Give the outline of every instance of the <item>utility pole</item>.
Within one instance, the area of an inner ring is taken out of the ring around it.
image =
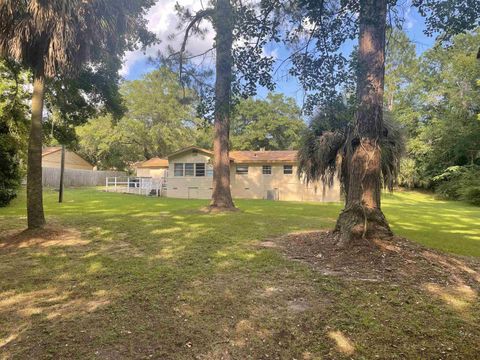
[[[62,203],[63,201],[64,177],[65,157],[65,147],[66,146],[62,145],[61,153],[61,157],[60,176],[59,197],[59,203]]]

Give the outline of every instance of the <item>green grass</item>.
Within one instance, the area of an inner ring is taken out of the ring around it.
[[[56,192],[45,192],[46,218],[56,227],[70,230],[60,243],[43,241],[0,248],[0,358],[104,358],[219,359],[228,355],[234,359],[288,358],[308,359],[349,357],[341,352],[342,337],[349,338],[355,358],[436,358],[459,353],[464,358],[475,358],[480,335],[477,297],[460,310],[418,288],[401,289],[396,284],[355,282],[320,275],[304,264],[286,259],[278,251],[258,248],[259,241],[289,232],[333,227],[341,204],[274,202],[255,200],[236,200],[241,211],[227,214],[206,214],[199,210],[208,201],[153,198],[120,194],[110,194],[90,189],[67,189],[63,205],[56,203]],[[385,195],[384,210],[395,232],[427,246],[458,254],[480,256],[480,209],[462,203],[436,201],[427,194],[399,192]],[[23,195],[10,206],[0,210],[0,233],[6,234],[25,227],[25,199]],[[300,311],[293,304],[308,304]]]
[[[429,247],[456,254],[480,257],[480,207],[457,201],[442,201],[434,199],[433,195],[415,192],[384,193],[383,209],[394,232]],[[62,206],[57,203],[56,193],[48,192],[45,201],[46,214],[61,218],[68,223],[78,224],[78,215],[82,212],[88,216],[87,228],[106,219],[108,223],[123,222],[121,218],[147,220],[159,212],[173,213],[180,211],[184,220],[200,222],[199,226],[209,219],[202,214],[188,213],[188,209],[194,210],[206,205],[207,201],[198,200],[160,199],[104,193],[89,189],[85,190],[67,190],[66,201]],[[270,202],[255,200],[236,200],[237,206],[243,211],[238,223],[231,224],[240,228],[244,231],[254,230],[253,238],[263,238],[267,233],[278,234],[303,229],[316,229],[334,226],[341,204],[329,203]],[[0,209],[0,215],[5,217],[0,223],[0,230],[10,227],[17,227],[19,217],[23,221],[25,213],[24,198],[20,197],[8,208]],[[177,225],[185,224],[185,221],[178,221]],[[152,223],[149,227],[156,227],[158,223]],[[243,226],[251,223],[251,229]],[[9,217],[14,225],[9,225]],[[262,226],[270,225],[268,229]],[[257,218],[257,214],[264,219]]]
[[[415,192],[396,192],[392,194],[385,194],[383,202],[384,211],[395,233],[422,244],[426,246],[444,251],[463,255],[480,257],[480,207],[457,201],[445,201],[435,200],[433,195]]]

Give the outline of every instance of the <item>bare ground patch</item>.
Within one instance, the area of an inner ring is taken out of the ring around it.
[[[0,237],[0,249],[17,249],[35,247],[66,246],[72,246],[87,245],[90,241],[82,239],[80,232],[73,228],[68,228],[54,224],[50,224],[43,228],[31,230],[14,230],[3,233]]]
[[[261,246],[269,248],[276,248],[283,252],[288,258],[305,262],[324,275],[332,275],[354,280],[359,280],[377,282],[386,282],[415,285],[431,283],[443,286],[458,285],[467,286],[478,289],[480,285],[480,263],[478,259],[447,254],[423,247],[408,240],[400,237],[393,237],[388,240],[377,240],[374,245],[362,245],[344,249],[338,248],[335,244],[335,239],[331,231],[311,231],[292,233],[262,242]]]

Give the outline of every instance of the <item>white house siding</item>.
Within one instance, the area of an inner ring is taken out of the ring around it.
[[[210,157],[202,153],[193,153],[193,151],[189,151],[169,158],[169,166],[167,182],[167,197],[182,198],[210,199],[212,195],[212,176],[207,176],[207,172],[203,177],[195,176],[175,176],[174,169],[175,163],[206,163],[206,169],[211,167],[211,162]]]
[[[293,165],[293,174],[284,174],[284,164],[240,164],[249,166],[248,174],[236,174],[236,167],[239,164],[232,164],[231,169],[231,182],[232,196],[235,198],[266,199],[269,192],[275,194],[275,198],[279,200],[292,201],[323,201],[327,202],[340,200],[340,190],[338,186],[338,182],[331,188],[327,187],[324,189],[322,184],[311,184],[307,186],[298,179],[297,172],[297,167]],[[263,165],[271,165],[271,175],[263,174]]]
[[[166,171],[169,169],[165,168],[136,168],[136,173],[138,177],[144,177],[161,178],[165,177]]]
[[[231,190],[233,198],[256,199],[267,199],[269,193],[279,200],[294,201],[322,201],[327,202],[340,200],[340,190],[337,181],[332,188],[325,188],[320,184],[306,186],[297,176],[297,166],[292,163],[244,163],[240,164],[231,162]],[[212,194],[212,176],[203,177],[189,176],[174,176],[174,163],[211,163],[211,156],[200,152],[194,154],[190,149],[189,151],[169,157],[169,166],[167,182],[167,197],[210,199]],[[239,164],[248,166],[248,174],[236,174],[236,168]],[[293,165],[292,174],[284,174],[284,165]],[[271,165],[271,175],[263,174],[263,165]]]

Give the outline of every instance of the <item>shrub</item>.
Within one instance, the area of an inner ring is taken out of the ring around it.
[[[10,135],[8,131],[8,127],[4,124],[0,124],[0,203],[0,207],[7,206],[13,198],[15,198],[21,182],[21,175],[19,161],[17,154],[15,142]]]
[[[478,186],[469,186],[461,190],[461,196],[460,198],[475,205],[480,206],[480,181]]]
[[[448,168],[441,174],[433,178],[435,185],[435,191],[438,196],[445,199],[457,200],[461,200],[480,206],[480,166],[474,165],[467,166],[453,166]]]

